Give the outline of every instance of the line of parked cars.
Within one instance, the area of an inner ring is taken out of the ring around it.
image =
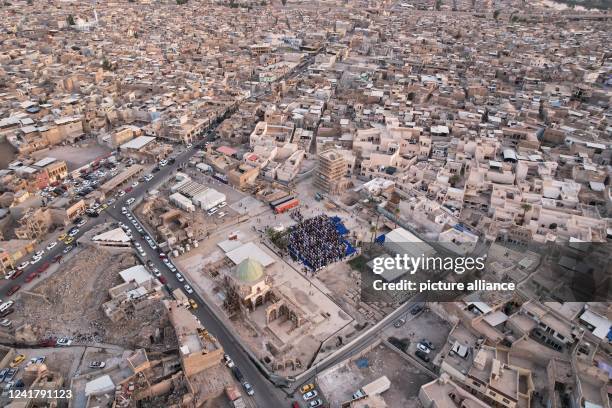
[[[315,383],[304,384],[300,389],[300,392],[304,400],[308,402],[308,407],[313,408],[320,407],[323,403],[321,399],[316,397],[319,395],[317,390],[315,388]],[[295,401],[293,405],[295,407],[299,407],[299,403],[298,405]]]

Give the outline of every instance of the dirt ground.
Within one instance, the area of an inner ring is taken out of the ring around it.
[[[379,345],[357,360],[367,365],[362,368],[358,367],[355,360],[336,366],[319,375],[318,384],[321,390],[333,407],[339,406],[343,402],[350,400],[353,393],[363,386],[383,376],[387,376],[391,383],[390,389],[381,394],[389,408],[418,408],[423,407],[417,398],[420,386],[433,380],[417,368],[400,357],[393,351],[383,345]]]
[[[160,316],[138,316],[130,320],[113,323],[104,315],[101,305],[110,299],[108,289],[122,282],[118,272],[138,263],[131,253],[112,253],[95,247],[89,247],[61,265],[61,269],[29,291],[23,291],[17,301],[16,311],[14,315],[15,327],[19,327],[23,323],[29,324],[31,329],[21,336],[39,340],[50,337],[59,337],[66,336],[73,337],[75,343],[106,342],[130,348],[139,345],[142,339],[148,339],[149,331],[158,326],[156,322]]]
[[[48,150],[43,150],[33,153],[32,156],[38,160],[47,157],[53,157],[57,159],[66,161],[69,171],[76,169],[90,162],[111,152],[111,149],[97,144],[93,141],[89,141],[78,146],[56,146]]]

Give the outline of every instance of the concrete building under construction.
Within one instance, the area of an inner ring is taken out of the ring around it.
[[[325,192],[331,194],[339,193],[345,189],[348,181],[345,177],[347,170],[347,163],[343,156],[334,150],[332,148],[331,150],[327,150],[319,154],[319,161],[314,182],[315,187],[319,188]]]

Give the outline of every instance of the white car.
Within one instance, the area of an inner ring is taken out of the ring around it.
[[[12,321],[8,319],[2,319],[4,320],[0,321],[0,326],[4,327],[8,327],[12,325]]]
[[[156,268],[152,268],[152,271],[155,277],[159,277],[162,276],[161,272]]]
[[[78,225],[76,226],[81,227],[87,223],[87,219],[83,219],[76,224]]]
[[[149,175],[144,176],[144,178],[147,182],[153,179],[153,176],[149,174]]]
[[[134,188],[138,186],[139,184],[139,182],[138,181],[134,181],[131,186],[133,187],[131,188]]]
[[[122,207],[121,210],[121,211],[123,214],[127,214],[128,211],[126,207]]]
[[[56,345],[61,347],[62,346],[70,346],[72,343],[72,339],[71,339],[64,337],[62,338],[58,338],[56,342]]]
[[[218,208],[222,208],[226,206],[228,204],[225,202],[223,202],[219,204],[218,207]]]
[[[71,231],[70,231],[68,235],[71,237],[75,237],[79,232],[79,230],[80,229],[76,228]]]
[[[418,343],[417,345],[417,349],[425,353],[430,353],[430,349],[425,345],[421,343]]]
[[[252,386],[247,382],[245,382],[242,384],[248,395],[250,396],[254,395],[254,390]]]
[[[127,193],[123,190],[120,190],[117,194],[118,197],[121,197],[125,195]]]
[[[188,294],[192,294],[193,292],[193,290],[190,285],[186,284],[184,286],[185,289]]]
[[[31,265],[33,265],[39,262],[42,258],[43,257],[35,256],[34,256],[30,262]]]
[[[50,243],[49,243],[46,248],[47,250],[51,250],[53,248],[57,245],[57,242],[55,241]]]
[[[45,251],[44,250],[40,250],[36,252],[35,256],[38,257],[42,257],[44,255]]]
[[[16,273],[16,270],[12,270],[8,271],[5,275],[5,279],[7,280],[12,278],[11,277]]]
[[[177,271],[176,276],[177,280],[180,282],[184,282],[184,280],[183,276],[179,273]]]
[[[217,208],[213,208],[209,210],[207,211],[209,212],[207,212],[209,216],[211,216],[217,212],[218,210]]]
[[[30,265],[30,262],[29,261],[25,261],[23,262],[19,265],[17,267],[18,270],[22,270],[26,268],[26,267]]]
[[[130,198],[125,202],[129,205],[133,204],[135,201],[135,199],[134,198]]]
[[[318,392],[315,390],[313,390],[308,392],[303,395],[304,400],[307,401],[314,398],[318,395]]]
[[[166,166],[168,164],[167,160],[162,160],[159,162],[159,166],[162,167]]]

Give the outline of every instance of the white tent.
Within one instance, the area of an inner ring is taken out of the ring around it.
[[[214,189],[210,188],[205,191],[196,195],[192,199],[194,204],[199,206],[203,209],[207,211],[225,201],[226,201],[226,195]]]
[[[86,383],[85,388],[85,395],[89,397],[91,395],[98,395],[110,392],[115,390],[115,385],[109,375],[104,375],[93,380]]]

